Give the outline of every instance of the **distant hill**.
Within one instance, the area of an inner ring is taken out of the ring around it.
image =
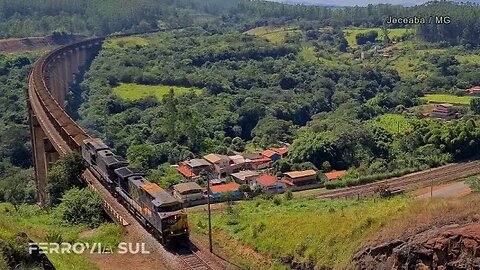
[[[390,4],[406,6],[412,6],[422,4],[430,1],[427,0],[389,0],[385,1],[379,0],[270,0],[268,1],[280,2],[288,4],[301,4],[306,5],[329,6],[365,6],[369,4]],[[469,1],[452,1],[455,2],[469,2],[473,3],[480,4],[480,0],[471,0]]]

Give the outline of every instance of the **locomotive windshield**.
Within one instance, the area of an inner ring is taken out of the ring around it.
[[[176,204],[163,206],[157,206],[156,208],[157,212],[172,212],[177,211],[183,209],[183,205],[180,203]]]

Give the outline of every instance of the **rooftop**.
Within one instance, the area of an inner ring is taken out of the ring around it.
[[[233,177],[242,180],[244,180],[249,177],[256,176],[257,176],[260,174],[254,171],[239,171],[241,172],[233,173],[230,175]]]
[[[277,178],[274,176],[269,174],[266,174],[262,175],[257,178],[256,179],[257,182],[264,186],[270,186],[274,185],[277,181]]]
[[[261,153],[252,153],[248,154],[245,154],[243,155],[245,159],[253,160],[260,159],[264,158]]]
[[[196,183],[194,182],[190,182],[186,183],[181,183],[173,186],[174,190],[178,191],[178,192],[182,193],[193,190],[197,190],[200,192],[202,192],[202,187]]]
[[[263,156],[271,158],[273,156],[278,154],[280,154],[272,150],[264,150],[263,152],[262,150],[262,154]]]
[[[219,185],[211,186],[210,189],[211,193],[215,194],[218,193],[231,192],[238,191],[240,187],[240,185],[234,182],[231,182],[231,183]]]
[[[232,163],[238,164],[242,164],[246,162],[245,158],[243,156],[239,155],[232,155],[234,156],[229,156],[229,158],[234,162]]]
[[[217,154],[208,154],[203,157],[205,160],[211,163],[217,163],[222,160],[228,160],[229,162],[230,158],[228,156]]]
[[[198,176],[190,170],[190,169],[183,165],[180,165],[174,168],[179,172],[179,173],[188,178],[194,178]]]
[[[210,166],[210,163],[204,159],[192,159],[185,162],[189,166],[193,168],[205,166]]]
[[[249,160],[250,163],[265,163],[273,161],[271,159],[266,157],[263,157],[259,159]]]
[[[273,148],[272,150],[280,154],[280,155],[284,155],[288,153],[288,148],[284,147],[280,148]]]
[[[325,176],[326,176],[328,180],[333,180],[338,178],[339,177],[343,176],[347,174],[347,171],[345,170],[341,170],[343,171],[337,171],[326,173],[325,172]]]
[[[294,171],[286,173],[284,174],[293,179],[296,178],[300,178],[305,177],[312,176],[316,175],[316,172],[313,170],[306,170],[302,171]]]

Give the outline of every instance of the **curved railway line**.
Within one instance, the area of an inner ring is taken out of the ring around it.
[[[390,189],[406,191],[419,187],[434,184],[438,184],[463,178],[480,173],[480,161],[469,161],[471,162],[449,164],[444,166],[399,177],[375,182],[363,185],[328,191],[312,195],[317,198],[328,198],[332,199],[339,198],[364,197],[373,194],[378,187],[379,183],[385,183]]]

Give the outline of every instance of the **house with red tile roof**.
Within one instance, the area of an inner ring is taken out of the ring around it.
[[[273,148],[272,150],[278,153],[282,158],[286,156],[287,155],[289,150],[288,149],[287,147],[283,147],[279,148]]]
[[[192,159],[180,163],[176,168],[177,171],[181,174],[187,179],[197,179],[202,171],[210,172],[212,171],[212,167],[210,163],[203,159]]]
[[[192,170],[188,168],[185,164],[182,163],[175,167],[175,168],[184,178],[188,180],[192,180],[197,178],[200,176],[192,172]]]
[[[282,156],[278,153],[272,150],[265,150],[261,152],[262,156],[268,158],[273,162],[274,162],[280,159],[281,157]]]
[[[221,199],[224,195],[228,193],[232,194],[232,198],[237,198],[241,197],[240,186],[238,183],[232,182],[231,183],[212,186],[211,185],[209,192],[208,192],[211,197],[215,199]]]
[[[337,179],[338,178],[347,174],[347,171],[345,170],[341,170],[343,171],[334,171],[327,173],[325,173],[326,178],[330,181],[333,180]]]
[[[264,193],[283,193],[286,189],[286,184],[280,181],[274,176],[270,174],[264,174],[262,175],[257,177],[250,182],[250,186],[252,190],[254,190],[259,187],[260,188],[261,188]]]
[[[245,154],[243,155],[246,161],[246,168],[253,170],[259,170],[269,168],[271,165],[272,161],[269,157],[265,157],[260,153],[252,153],[250,154]]]

